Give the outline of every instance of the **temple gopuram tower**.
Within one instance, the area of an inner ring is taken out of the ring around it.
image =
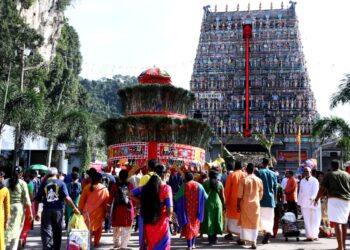
[[[228,11],[227,6],[224,12],[211,11],[209,6],[204,7],[204,13],[199,41],[190,85],[191,91],[196,95],[196,100],[190,113],[192,117],[208,122],[222,140],[228,150],[233,152],[252,153],[265,151],[251,135],[257,133],[269,134],[276,123],[276,139],[273,148],[273,155],[277,158],[279,169],[297,167],[298,161],[298,146],[295,141],[299,125],[301,133],[301,155],[302,161],[312,157],[314,146],[311,136],[312,123],[316,115],[315,101],[306,67],[295,8],[296,2],[291,2],[286,10],[283,5],[278,9],[262,9],[260,3],[259,10],[251,10],[239,11],[239,4],[236,11]],[[212,158],[221,150],[218,145],[219,151],[214,153]]]

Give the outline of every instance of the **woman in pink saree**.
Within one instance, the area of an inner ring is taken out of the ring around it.
[[[101,174],[92,171],[91,178],[91,183],[86,186],[83,191],[79,203],[79,211],[88,211],[90,218],[90,229],[91,241],[94,235],[94,245],[95,247],[99,245],[102,232],[102,225],[105,218],[106,210],[107,203],[109,198],[109,194],[108,190],[104,185],[100,183],[102,178]],[[87,217],[85,213],[83,213],[85,220],[85,222],[88,226],[88,221]]]
[[[133,190],[132,193],[134,197],[140,197],[141,205],[141,213],[139,223],[140,250],[170,250],[170,242],[171,236],[169,230],[169,221],[168,219],[173,210],[173,201],[171,187],[164,182],[167,170],[162,164],[155,167],[155,172],[145,186]]]

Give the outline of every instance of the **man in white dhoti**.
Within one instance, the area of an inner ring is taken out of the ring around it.
[[[321,220],[321,211],[319,203],[316,206],[314,202],[317,195],[319,188],[319,183],[317,179],[311,176],[311,169],[308,167],[304,167],[304,172],[303,174],[304,178],[300,181],[298,200],[298,204],[301,208],[302,215],[304,220],[305,228],[306,241],[315,241],[318,237]]]
[[[232,240],[233,238],[232,232],[233,233],[239,236],[240,232],[240,226],[238,225],[238,221],[240,217],[240,213],[237,210],[237,198],[238,190],[240,183],[244,178],[246,174],[242,170],[242,164],[240,161],[236,161],[235,165],[234,172],[229,175],[226,182],[225,189],[226,213],[226,228],[229,234],[225,236],[225,240],[226,239]]]
[[[263,195],[263,184],[261,180],[253,174],[254,169],[254,165],[251,163],[249,163],[246,170],[248,175],[241,181],[238,190],[238,195],[237,208],[240,213],[240,218],[239,223],[241,227],[240,230],[240,236],[241,238],[238,244],[242,244],[248,241],[252,244],[252,249],[257,249],[256,243],[258,232],[260,220],[260,201]]]
[[[326,174],[322,183],[321,187],[315,200],[316,205],[320,198],[327,194],[328,198],[328,217],[330,221],[334,223],[335,230],[338,244],[338,250],[344,250],[346,247],[347,222],[350,211],[350,175],[344,171],[339,170],[339,161],[332,161],[331,164],[332,171]]]
[[[262,167],[258,170],[257,176],[262,180],[263,184],[263,196],[260,202],[260,219],[261,229],[264,233],[264,237],[262,241],[263,244],[267,244],[273,232],[274,218],[274,212],[275,202],[274,195],[277,189],[277,179],[276,174],[272,171],[267,168],[269,161],[268,159],[264,158],[262,163]]]

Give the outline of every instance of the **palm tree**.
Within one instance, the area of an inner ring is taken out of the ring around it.
[[[26,135],[38,133],[40,129],[41,121],[43,114],[43,103],[42,99],[39,94],[32,90],[25,90],[24,92],[20,92],[17,84],[8,83],[6,84],[0,83],[0,102],[1,106],[0,111],[0,136],[5,125],[11,125],[18,124],[20,121],[22,130],[21,135],[22,143]]]
[[[80,148],[80,152],[82,153],[82,158],[81,169],[85,170],[88,166],[90,162],[91,151],[90,148],[92,142],[90,137],[94,134],[94,130],[98,127],[94,125],[91,115],[85,111],[76,109],[67,111],[65,106],[60,106],[55,110],[51,110],[51,112],[47,112],[46,117],[47,124],[42,128],[49,140],[48,143],[47,166],[51,166],[52,154],[54,146],[58,143],[66,143],[70,142],[75,141]]]
[[[345,161],[350,158],[350,125],[346,121],[341,118],[335,117],[326,117],[316,121],[313,126],[312,134],[314,138],[321,138],[321,145],[328,140],[336,140],[338,146],[342,147],[345,151],[345,155],[343,156]]]
[[[275,121],[274,125],[271,130],[271,134],[268,138],[265,133],[253,133],[254,137],[255,140],[259,142],[259,143],[266,151],[267,155],[270,160],[270,161],[269,165],[272,166],[276,163],[276,159],[275,158],[272,154],[272,147],[274,143],[275,138],[275,134],[279,122],[277,121]]]
[[[350,103],[350,74],[346,74],[344,78],[341,80],[341,84],[338,87],[338,91],[332,95],[331,100],[331,108],[335,108],[338,104],[343,104]]]

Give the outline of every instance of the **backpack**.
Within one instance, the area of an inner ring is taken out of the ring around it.
[[[77,199],[75,198],[79,197],[81,190],[81,189],[78,183],[73,182],[71,183],[70,184],[69,194],[72,199]]]
[[[122,184],[118,186],[116,194],[116,204],[119,205],[128,205],[129,203],[129,199],[128,195],[129,191],[128,185]]]
[[[36,196],[39,190],[39,188],[41,184],[41,182],[39,178],[35,178],[32,180],[33,184],[33,190],[34,196]]]
[[[101,183],[107,188],[109,189],[110,180],[107,175],[103,174]]]

